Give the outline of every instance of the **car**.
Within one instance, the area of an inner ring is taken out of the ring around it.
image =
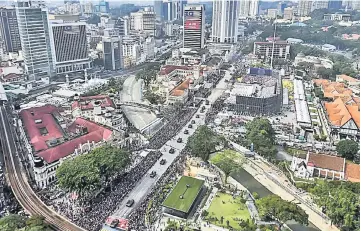
[[[150,173],[150,177],[153,178],[156,176],[156,172],[154,171],[153,171]]]
[[[111,228],[116,228],[118,226],[119,222],[119,220],[118,219],[114,219],[114,221],[113,219],[110,225]]]
[[[160,164],[163,165],[167,162],[166,161],[165,159],[161,159]]]
[[[175,152],[174,148],[171,148],[169,151],[170,154],[174,154]]]
[[[184,130],[184,134],[189,134],[189,131],[188,130]]]
[[[192,119],[191,124],[195,124],[195,120],[193,120]]]
[[[182,143],[182,138],[180,137],[177,139],[177,143]]]
[[[197,113],[196,118],[200,118],[200,117]]]
[[[134,201],[135,200],[131,199],[127,201],[126,205],[127,207],[131,207],[134,203]]]
[[[189,123],[188,128],[192,128],[193,127],[191,123],[190,125]]]

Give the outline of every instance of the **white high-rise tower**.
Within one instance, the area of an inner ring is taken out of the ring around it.
[[[24,60],[26,73],[29,75],[30,80],[39,79],[42,77],[51,77],[54,75],[55,71],[52,55],[51,37],[48,18],[48,11],[45,5],[44,1],[24,0],[15,0],[15,5],[17,17],[18,25]]]
[[[213,0],[213,8],[212,31],[212,38],[213,42],[222,43],[237,43],[238,28],[238,24],[239,10],[240,2],[237,0],[227,0],[221,1]]]

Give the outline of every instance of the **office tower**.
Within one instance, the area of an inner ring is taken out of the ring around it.
[[[277,7],[278,11],[278,15],[283,15],[284,14],[284,10],[287,6],[287,3],[285,2],[282,2],[278,3],[278,9]]]
[[[52,55],[51,39],[50,38],[48,16],[48,11],[45,5],[44,1],[18,0],[15,4],[20,37],[25,65],[25,70],[29,77],[29,80],[39,79],[43,77],[52,77],[55,71]]]
[[[245,17],[249,16],[249,12],[250,2],[249,0],[240,0],[239,2],[240,6],[239,13],[239,17]]]
[[[104,13],[109,13],[110,11],[109,4],[110,3],[105,1],[105,0],[100,0],[99,4],[95,6],[97,12]]]
[[[314,0],[312,6],[312,11],[318,9],[327,9],[328,7],[329,0]]]
[[[93,14],[94,10],[94,8],[93,3],[89,2],[86,2],[83,7],[83,12],[86,14]]]
[[[163,20],[168,21],[172,21],[173,17],[172,15],[173,9],[172,11],[173,5],[171,1],[172,0],[164,0],[163,3],[162,8],[163,12],[162,10],[162,16]]]
[[[119,36],[124,36],[129,34],[130,26],[130,22],[128,17],[126,16],[122,18],[118,18],[115,22],[114,27],[117,31]]]
[[[338,10],[342,8],[342,0],[329,0],[328,3],[328,9]],[[355,0],[358,1],[360,0]]]
[[[358,0],[354,0],[356,1],[352,1],[351,4],[351,8],[354,10],[360,10],[360,1]]]
[[[184,7],[183,38],[183,47],[186,48],[192,48],[199,49],[204,47],[205,31],[205,17],[204,6],[202,5],[187,5]]]
[[[250,0],[249,12],[249,16],[254,17],[258,15],[259,13],[259,0]]]
[[[2,37],[4,47],[6,52],[17,52],[22,49],[21,48],[21,44],[18,26],[17,18],[15,8],[11,7],[6,7],[8,8],[0,8],[0,26]]]
[[[237,43],[238,27],[239,7],[240,5],[238,0],[229,0],[219,1],[215,0],[213,3],[212,31],[212,41],[218,43]]]
[[[103,50],[104,68],[107,70],[118,70],[123,68],[122,45],[122,40],[120,36],[116,36],[106,37],[105,36],[102,38]]]
[[[133,30],[137,31],[141,31],[153,36],[155,35],[155,23],[156,17],[155,12],[150,10],[149,8],[145,8],[145,9],[130,14],[130,29]]]
[[[163,19],[163,0],[155,0],[154,3],[154,9],[156,16],[156,20],[158,21],[162,21]]]
[[[310,14],[312,7],[312,1],[308,0],[299,0],[298,9],[298,15],[301,16],[308,16]]]
[[[267,17],[270,19],[276,19],[279,11],[278,9],[268,9],[267,12]]]
[[[57,21],[55,22],[51,22],[52,34],[52,42],[54,53],[55,59],[56,73],[67,73],[81,71],[85,69],[90,68],[90,62],[88,54],[88,49],[86,33],[86,22],[74,22],[66,23]]]
[[[172,20],[181,20],[183,17],[183,9],[186,4],[187,4],[187,1],[181,0],[172,0]]]
[[[292,20],[293,18],[294,13],[294,9],[292,7],[288,7],[284,9],[284,13],[283,18],[287,20]]]

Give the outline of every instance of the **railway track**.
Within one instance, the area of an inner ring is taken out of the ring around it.
[[[31,215],[42,215],[54,230],[65,231],[85,231],[85,230],[69,221],[44,204],[34,192],[28,183],[26,175],[23,170],[22,166],[17,156],[18,155],[14,140],[13,134],[11,130],[11,126],[7,118],[6,110],[4,106],[0,106],[0,135],[2,146],[7,177],[13,192],[17,200],[24,209]]]

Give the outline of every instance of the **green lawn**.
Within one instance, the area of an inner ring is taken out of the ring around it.
[[[246,205],[240,203],[240,197],[236,197],[235,200],[231,195],[223,193],[218,193],[219,197],[214,197],[210,206],[207,211],[209,212],[207,219],[213,224],[218,226],[227,228],[227,224],[226,221],[229,220],[230,226],[236,229],[240,229],[239,225],[240,221],[233,220],[233,218],[243,219],[244,220],[251,219]],[[218,222],[209,218],[212,217],[218,217]],[[223,216],[224,220],[223,224],[220,224],[221,216]],[[224,201],[225,203],[221,202]]]
[[[307,151],[299,149],[288,147],[286,147],[285,150],[287,153],[293,156],[296,155],[306,155],[307,153]]]
[[[204,183],[204,181],[191,177],[186,176],[182,176],[181,178],[175,187],[165,200],[163,204],[163,206],[170,208],[171,208],[184,212],[188,212],[201,189]],[[187,188],[187,183],[190,187]],[[179,197],[183,196],[183,198],[182,199]]]

